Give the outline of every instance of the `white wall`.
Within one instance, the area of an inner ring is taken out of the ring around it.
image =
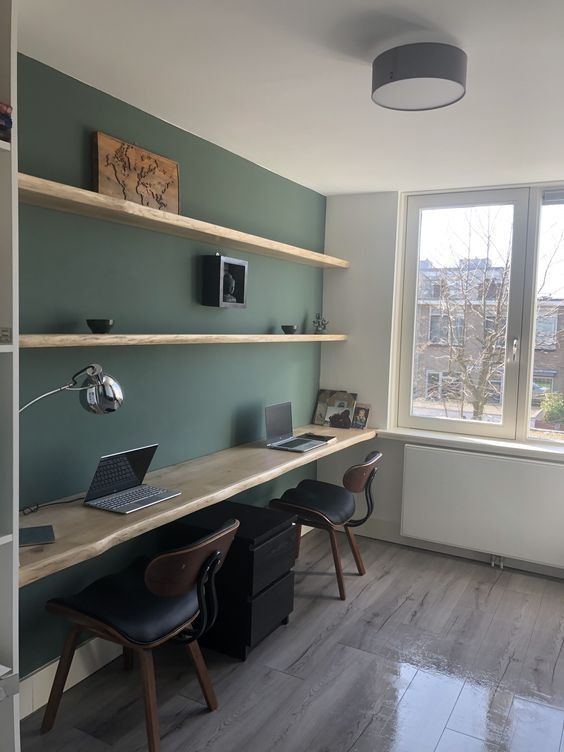
[[[359,393],[359,401],[372,403],[371,425],[386,425],[392,314],[398,193],[382,193],[328,197],[327,203],[326,238],[326,253],[342,256],[351,261],[351,268],[345,272],[324,271],[323,313],[330,322],[330,330],[346,332],[350,339],[341,346],[322,349],[321,387],[345,387]]]
[[[326,236],[326,252],[350,259],[351,268],[344,273],[325,272],[323,310],[332,330],[347,332],[350,340],[335,348],[323,348],[321,367],[321,388],[343,388],[358,392],[358,400],[372,404],[370,426],[386,427],[389,395],[389,374],[398,205],[398,194],[393,192],[380,193],[329,197],[327,203]],[[354,447],[319,463],[318,477],[326,481],[339,483],[346,468],[359,461],[377,445],[386,455],[376,486],[377,506],[374,518],[359,531],[365,535],[395,539],[399,533],[401,509],[401,478],[403,462],[403,444],[395,441],[379,441],[373,446]]]

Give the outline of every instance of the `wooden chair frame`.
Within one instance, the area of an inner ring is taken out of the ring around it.
[[[336,531],[342,528],[346,535],[359,575],[364,575],[366,571],[358,545],[352,529],[365,523],[373,513],[374,507],[374,501],[372,491],[372,484],[378,469],[377,464],[382,456],[382,452],[373,452],[368,455],[363,463],[350,467],[343,476],[343,486],[352,493],[359,493],[364,492],[367,506],[366,514],[362,517],[357,519],[351,519],[342,524],[335,524],[321,512],[300,506],[299,499],[293,500],[291,496],[291,491],[286,492],[285,498],[271,501],[269,506],[293,512],[299,517],[296,526],[296,559],[299,555],[302,529],[302,524],[327,531],[329,535],[340,599],[346,600],[346,590]]]
[[[41,734],[50,731],[54,724],[80,634],[86,632],[123,646],[123,670],[132,670],[135,658],[138,659],[141,670],[149,752],[158,752],[160,747],[160,733],[153,654],[153,649],[173,639],[184,642],[195,669],[197,677],[209,711],[217,709],[218,703],[208,671],[198,643],[199,638],[216,620],[218,609],[215,581],[215,577],[222,565],[239,525],[237,520],[226,522],[220,530],[184,548],[162,554],[150,561],[145,571],[145,582],[149,590],[163,597],[189,592],[196,585],[199,610],[187,621],[181,624],[165,636],[151,643],[141,645],[130,640],[109,625],[70,608],[65,607],[54,602],[46,604],[49,611],[64,616],[73,623],[66,637],[42,723]]]

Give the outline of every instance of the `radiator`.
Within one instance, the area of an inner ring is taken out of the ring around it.
[[[546,565],[564,567],[564,464],[429,447],[405,445],[401,532],[404,536]]]

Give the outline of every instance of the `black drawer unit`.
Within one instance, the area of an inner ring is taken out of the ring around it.
[[[294,583],[293,567],[295,558],[295,516],[279,511],[226,501],[194,513],[175,525],[177,536],[183,529],[191,540],[216,529],[228,519],[238,519],[240,523],[233,545],[216,580],[219,605],[219,614],[215,626],[200,639],[201,644],[228,655],[244,660],[252,648],[287,620],[293,609]]]

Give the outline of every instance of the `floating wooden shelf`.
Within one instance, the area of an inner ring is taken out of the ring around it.
[[[277,334],[21,334],[20,339],[20,348],[52,348],[75,347],[115,346],[164,345],[226,344],[265,343],[274,343],[287,344],[309,342],[335,342],[347,340],[347,335],[341,334],[297,334],[293,335]]]
[[[1,140],[0,141],[0,150],[9,151],[7,152],[11,151],[11,143]]]
[[[201,241],[214,245],[324,268],[344,269],[350,266],[349,262],[343,259],[304,249],[184,216],[178,215],[139,205],[135,203],[20,173],[19,178],[19,194],[21,202],[46,208],[75,213],[91,217]]]

